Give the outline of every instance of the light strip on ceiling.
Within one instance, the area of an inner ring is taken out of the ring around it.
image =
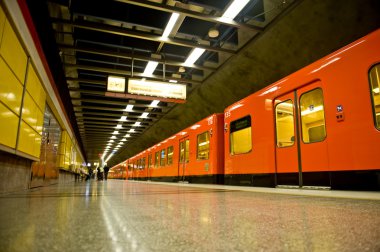
[[[169,21],[166,26],[166,27],[162,36],[163,38],[167,38],[170,34],[173,28],[179,17],[179,14],[177,13],[172,13],[171,17],[170,17]]]
[[[132,112],[132,110],[134,106],[135,105],[127,105],[125,111]]]
[[[198,48],[194,48],[184,63],[185,66],[192,66],[199,58],[205,51],[205,49]]]
[[[158,100],[153,100],[151,104],[148,106],[155,107],[156,107],[160,101]]]
[[[173,28],[179,17],[179,14],[177,13],[172,13],[172,14],[162,36],[162,38],[167,38],[171,32]],[[149,61],[143,73],[143,75],[150,76],[152,75],[158,65],[158,62],[154,61]]]
[[[149,61],[143,73],[143,75],[150,76],[152,75],[156,68],[158,64],[158,62],[154,61]]]
[[[147,118],[149,114],[148,112],[144,112],[143,114],[142,112],[141,118]]]
[[[235,0],[227,9],[222,16],[223,17],[225,18],[234,19],[242,9],[246,6],[249,1],[250,0]]]
[[[114,154],[115,153],[111,153],[104,162],[106,163]]]

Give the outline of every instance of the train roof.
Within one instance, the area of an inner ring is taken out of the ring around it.
[[[225,111],[229,111],[239,107],[239,104],[242,103],[248,99],[251,99],[255,97],[266,96],[270,94],[272,98],[273,97],[278,96],[278,90],[288,85],[291,80],[300,76],[305,76],[317,73],[318,72],[323,69],[323,70],[334,67],[339,62],[341,58],[350,53],[354,50],[356,50],[360,47],[365,46],[369,43],[374,41],[378,41],[379,48],[380,50],[380,28],[371,33],[337,50],[314,62],[279,80],[271,84],[264,88],[259,90],[248,96],[232,104],[225,109]],[[335,57],[339,54],[339,58]]]

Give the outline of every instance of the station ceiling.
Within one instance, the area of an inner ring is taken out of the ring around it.
[[[265,31],[265,27],[276,19],[279,15],[292,6],[293,0],[265,0],[237,1],[244,4],[241,10],[234,14],[230,10],[237,10],[238,6],[229,8],[235,0],[196,0],[190,1],[156,0],[147,1],[141,0],[132,1],[128,0],[103,1],[83,0],[48,0],[47,5],[49,19],[64,72],[64,76],[80,135],[88,160],[92,161],[99,158],[99,154],[107,150],[107,154],[113,153],[118,154],[119,150],[125,148],[174,107],[185,102],[180,99],[172,99],[124,93],[116,95],[107,91],[107,81],[109,76],[125,77],[127,81],[131,78],[174,83],[185,86],[187,97],[222,66],[229,58],[235,55],[256,36]],[[186,61],[191,53],[200,50],[200,56],[194,63]],[[150,61],[158,63],[151,74],[146,72]],[[176,19],[173,27],[164,34],[171,18]],[[34,5],[33,1],[29,1],[29,5]]]

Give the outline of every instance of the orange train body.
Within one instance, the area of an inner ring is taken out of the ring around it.
[[[276,186],[280,185],[303,186],[323,186],[339,188],[379,189],[380,173],[380,163],[377,157],[380,147],[380,106],[379,89],[380,79],[380,29],[366,36],[226,108],[223,117],[217,113],[127,160],[129,171],[126,175],[128,179],[145,179],[149,180],[203,182],[258,186]],[[210,133],[209,157],[198,159],[199,135],[207,131]],[[166,149],[165,153],[160,153],[159,161],[167,155],[167,148],[173,146],[172,164],[155,165],[155,153]],[[181,160],[180,144],[185,145],[189,141],[189,154],[188,161]],[[148,164],[149,155],[153,156],[152,161]],[[141,163],[144,157],[146,164]]]
[[[223,114],[214,114],[208,117],[144,151],[127,160],[128,164],[128,178],[138,180],[171,181],[184,181],[202,183],[222,183],[224,167],[223,162],[223,155],[219,155],[223,152],[223,135]],[[198,148],[197,142],[200,137],[203,137],[203,146],[208,146],[208,150],[201,152]]]

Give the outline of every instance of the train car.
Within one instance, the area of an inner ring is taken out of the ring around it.
[[[191,183],[223,183],[224,172],[223,169],[224,165],[223,152],[224,148],[223,139],[223,114],[214,114],[208,117],[161,142],[127,160],[128,166],[132,171],[132,175],[129,179],[138,180],[146,180],[171,182],[184,181]]]
[[[110,168],[110,169],[108,173],[108,178],[111,179],[127,179],[127,168],[126,170],[127,165],[126,162],[122,162]]]
[[[380,163],[377,155],[380,149],[380,29],[257,92],[226,108],[224,113],[225,129],[224,135],[225,147],[225,184],[260,186],[320,187],[324,188],[379,189],[380,173]]]

